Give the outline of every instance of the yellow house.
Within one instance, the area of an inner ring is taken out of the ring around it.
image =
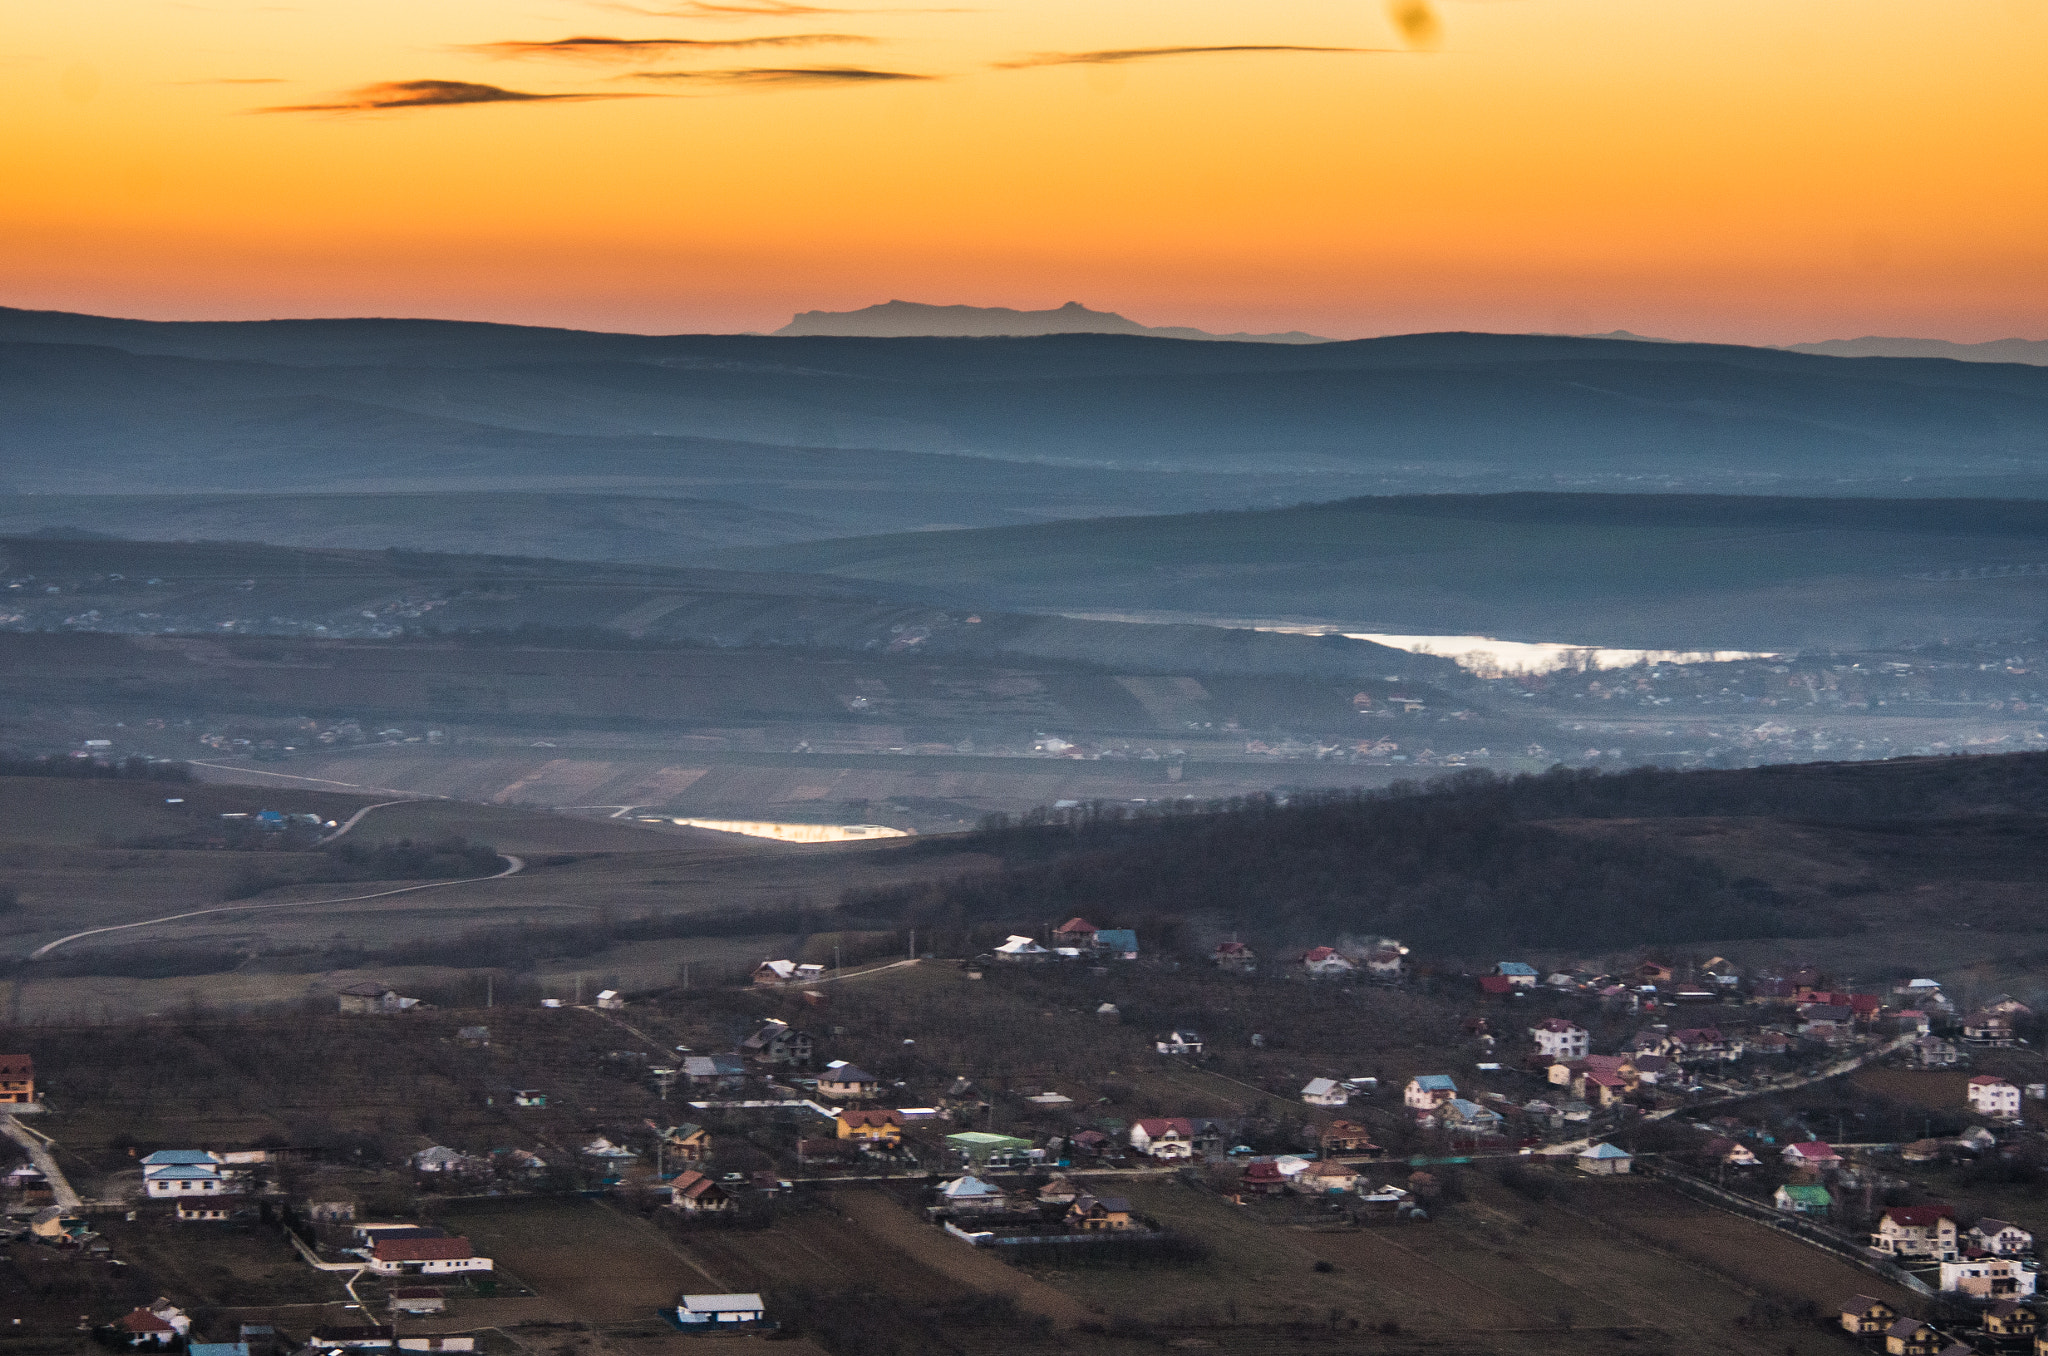
[[[837,1116],[837,1137],[891,1145],[900,1143],[903,1135],[902,1118],[894,1110],[877,1110],[845,1109]]]
[[[1841,1325],[1845,1331],[1860,1337],[1882,1337],[1898,1317],[1896,1309],[1881,1299],[1858,1294],[1844,1304],[1841,1313]]]
[[[1130,1230],[1136,1227],[1128,1200],[1120,1197],[1098,1197],[1083,1195],[1075,1200],[1065,1217],[1067,1228],[1082,1232]]]
[[[1928,1324],[1909,1318],[1901,1318],[1894,1322],[1885,1332],[1885,1350],[1889,1356],[1936,1356],[1946,1343],[1939,1333]]]
[[[709,1155],[710,1138],[707,1130],[693,1122],[666,1128],[660,1132],[663,1151],[666,1156],[680,1162],[701,1162]]]
[[[34,1070],[32,1057],[25,1054],[12,1055],[0,1055],[0,1104],[28,1104],[34,1102]]]
[[[1986,1332],[1999,1337],[2018,1338],[2033,1337],[2039,1346],[2039,1318],[2033,1309],[2012,1299],[2003,1299],[1993,1304],[1984,1314],[1984,1327]]]

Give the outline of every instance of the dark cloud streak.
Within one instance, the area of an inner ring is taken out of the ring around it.
[[[1039,53],[1023,58],[993,64],[995,69],[1024,69],[1071,64],[1098,65],[1202,55],[1265,54],[1392,54],[1395,49],[1296,45],[1270,45],[1238,44],[1229,45],[1164,47],[1068,53]]]
[[[825,86],[927,81],[942,78],[923,74],[845,67],[820,68],[743,68],[702,71],[643,71],[621,78],[747,86]]]
[[[370,84],[349,92],[342,102],[269,107],[252,111],[264,113],[365,112],[497,103],[571,102],[654,96],[618,92],[545,94],[512,90],[486,84],[441,80],[414,80]]]
[[[596,61],[620,61],[643,60],[696,51],[862,44],[875,43],[876,38],[849,34],[815,33],[726,39],[635,39],[595,36],[581,36],[549,41],[508,41],[469,45],[458,50],[507,59],[562,59]]]

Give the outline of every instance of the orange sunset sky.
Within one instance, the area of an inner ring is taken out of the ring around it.
[[[999,0],[922,8],[720,0],[66,0],[8,6],[0,31],[0,304],[162,318],[429,315],[652,331],[771,330],[800,308],[846,309],[892,298],[1034,308],[1078,300],[1153,324],[1359,335],[1441,328],[1640,333],[1765,343],[1896,333],[1965,340],[2048,336],[2048,0],[1395,0]]]

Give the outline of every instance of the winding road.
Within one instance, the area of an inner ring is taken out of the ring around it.
[[[43,945],[30,953],[29,960],[40,959],[69,943],[88,937],[117,931],[143,928],[198,917],[231,912],[261,911],[316,907],[377,899],[414,892],[500,879],[516,874],[524,869],[526,864],[523,858],[508,854],[500,854],[507,868],[491,876],[431,882],[342,898],[262,904],[224,905],[123,924],[103,926],[74,933]]]

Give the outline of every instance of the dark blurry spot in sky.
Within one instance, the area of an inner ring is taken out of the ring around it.
[[[1418,50],[1432,50],[1440,44],[1442,36],[1442,23],[1427,0],[1393,0],[1389,8],[1390,16],[1409,47]]]

